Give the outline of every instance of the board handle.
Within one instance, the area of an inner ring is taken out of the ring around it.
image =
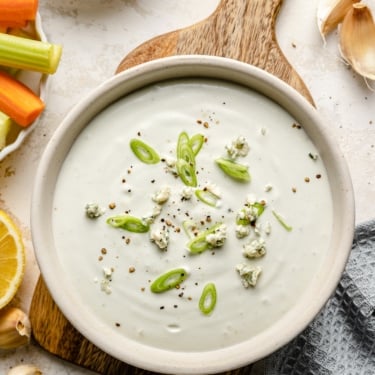
[[[198,23],[188,27],[158,36],[142,44],[129,53],[120,63],[115,73],[117,73],[141,63],[169,56],[194,54],[220,56],[235,59],[258,67],[274,75],[287,83],[301,94],[313,105],[313,100],[310,93],[302,79],[285,57],[278,44],[275,32],[275,23],[283,0],[222,0],[212,15]]]

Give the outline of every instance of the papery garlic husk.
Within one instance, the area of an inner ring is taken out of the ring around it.
[[[353,5],[352,9],[347,14],[344,19],[340,29],[340,50],[343,57],[352,67],[354,71],[366,78],[371,80],[375,80],[375,24],[370,10],[364,3],[358,3]]]
[[[42,373],[40,369],[34,365],[26,364],[22,365],[20,365],[13,368],[9,371],[7,375],[42,375]]]
[[[21,346],[28,344],[30,340],[31,330],[31,326],[30,321],[26,313],[24,313],[20,308],[11,307],[0,310],[0,349],[14,349]]]
[[[317,15],[317,19],[319,30],[323,38],[337,27],[341,23],[348,12],[352,7],[353,3],[357,3],[361,0],[320,0],[318,6]]]

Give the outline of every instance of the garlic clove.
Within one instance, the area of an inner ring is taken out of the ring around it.
[[[10,307],[0,310],[0,349],[12,349],[28,344],[30,339],[31,331],[31,326],[30,321],[28,317],[23,311],[18,308]]]
[[[323,38],[337,27],[343,20],[348,11],[351,9],[353,4],[358,2],[361,0],[320,0],[318,6],[317,15],[317,19],[319,30]]]
[[[33,365],[27,364],[23,364],[25,365],[20,365],[13,368],[9,371],[7,375],[42,375],[42,373],[40,369]]]
[[[343,57],[352,67],[357,73],[366,78],[371,80],[375,80],[375,24],[370,10],[364,3],[358,3],[353,5],[351,10],[347,14],[344,19],[340,29],[340,50]]]

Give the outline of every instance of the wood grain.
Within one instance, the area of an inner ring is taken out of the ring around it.
[[[302,94],[309,102],[314,103],[310,94],[301,78],[288,62],[277,44],[275,33],[275,21],[283,0],[222,0],[213,14],[201,22],[186,28],[153,38],[141,45],[126,56],[119,65],[116,73],[138,64],[154,59],[175,55],[200,54],[220,56],[236,59],[257,66],[282,79]],[[30,317],[33,328],[33,340],[43,348],[63,359],[105,375],[148,375],[155,374],[123,363],[103,352],[87,340],[76,330],[72,326],[59,310],[50,295],[44,281],[40,277],[35,290],[30,310]],[[244,375],[250,372],[251,365],[224,374],[228,375]]]
[[[119,72],[135,65],[154,59],[175,55],[198,54],[219,56],[231,58],[254,65],[278,77],[300,92],[312,104],[313,100],[303,81],[287,60],[278,45],[275,33],[275,22],[283,0],[222,0],[215,12],[205,20],[190,27],[156,37],[144,43],[127,55],[120,64],[117,70]]]

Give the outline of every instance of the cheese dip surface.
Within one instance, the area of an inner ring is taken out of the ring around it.
[[[142,344],[178,351],[212,350],[241,342],[262,332],[277,322],[301,297],[322,263],[330,245],[333,221],[331,192],[325,167],[316,148],[302,128],[282,107],[255,91],[224,81],[204,79],[181,79],[152,85],[122,98],[97,115],[78,136],[65,161],[58,177],[54,199],[53,230],[58,257],[66,274],[85,305],[110,328]],[[185,278],[168,290],[157,294],[151,287],[159,276],[177,269]],[[177,149],[183,135],[190,147],[187,171],[182,178]],[[211,294],[205,302],[215,306],[205,315],[199,305],[203,289],[208,283],[216,288],[216,305]],[[113,225],[118,217],[130,219],[130,231]],[[229,175],[234,170],[241,174],[241,180]],[[185,184],[187,180],[196,179],[196,183]],[[135,150],[130,147],[132,140]]]

